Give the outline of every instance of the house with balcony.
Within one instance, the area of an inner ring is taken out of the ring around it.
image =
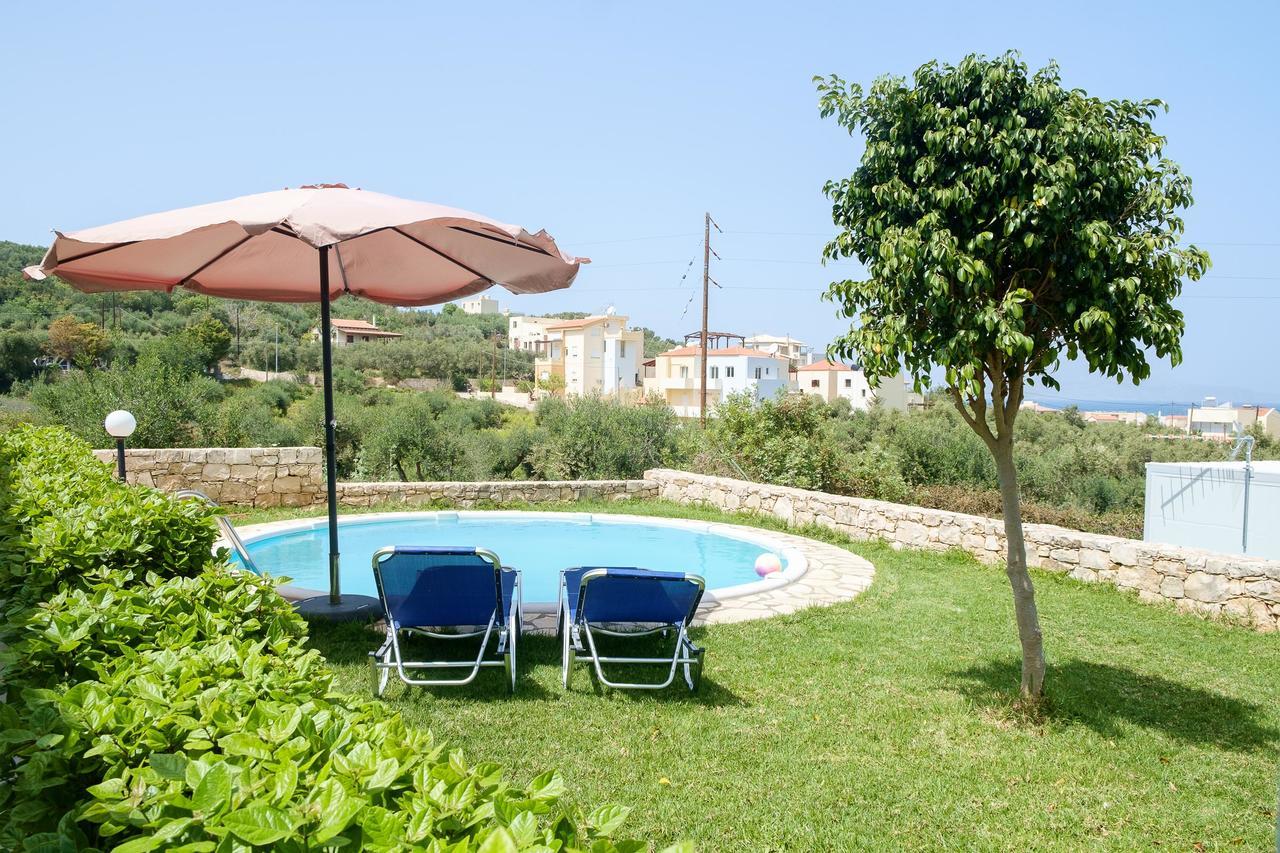
[[[643,331],[626,329],[627,317],[608,313],[575,320],[556,320],[544,325],[542,336],[532,340],[532,350],[535,354],[535,378],[542,383],[554,376],[563,377],[565,395],[581,396],[593,393],[622,396],[641,387],[641,366],[644,344]]]
[[[544,317],[516,315],[508,316],[508,348],[532,353],[535,349],[535,342],[547,337],[547,330],[549,326],[565,322],[561,319]]]
[[[707,349],[707,398],[709,414],[713,415],[715,406],[731,394],[746,392],[758,399],[767,399],[786,392],[789,386],[789,364],[786,359],[741,346],[730,346]],[[660,354],[645,371],[644,388],[646,395],[660,396],[680,417],[693,418],[701,416],[701,347],[687,344]]]
[[[818,397],[829,403],[842,398],[848,400],[855,410],[867,410],[875,403],[905,412],[907,408],[907,391],[905,377],[901,374],[883,380],[876,386],[872,386],[860,368],[824,360],[797,368],[795,375],[795,387],[800,393]]]
[[[1280,438],[1280,412],[1271,407],[1249,405],[1237,406],[1230,403],[1218,404],[1214,397],[1205,398],[1204,405],[1188,409],[1185,427],[1187,433],[1221,441],[1229,441],[1259,423],[1267,436]]]
[[[331,322],[331,341],[336,346],[345,346],[359,343],[394,340],[403,337],[400,333],[393,332],[378,328],[375,317],[372,323],[361,320],[333,318]],[[318,326],[310,331],[312,338],[319,341],[321,336]]]
[[[786,358],[790,363],[792,372],[813,361],[811,350],[804,342],[788,336],[780,336],[765,334],[758,334],[744,338],[744,346],[772,355]]]

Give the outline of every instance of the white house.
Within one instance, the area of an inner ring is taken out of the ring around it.
[[[1238,432],[1246,431],[1257,423],[1261,423],[1263,429],[1269,436],[1280,438],[1280,414],[1274,408],[1248,405],[1236,407],[1230,403],[1218,405],[1215,398],[1210,397],[1205,399],[1205,405],[1188,409],[1186,427],[1187,434],[1196,434],[1209,438],[1226,441],[1234,438]]]
[[[402,338],[401,334],[378,328],[376,322],[368,322],[361,320],[344,319],[334,318],[331,322],[331,339],[334,345],[343,346],[364,342],[392,340]],[[316,340],[320,340],[321,336],[318,327],[311,329],[311,336]]]
[[[513,350],[534,351],[536,342],[547,337],[547,327],[563,322],[563,320],[551,318],[513,315],[508,318],[508,347]]]
[[[499,300],[483,295],[479,295],[459,302],[462,311],[466,314],[473,315],[495,315],[501,313]]]
[[[721,347],[707,351],[707,395],[709,414],[714,414],[714,406],[730,395],[745,392],[752,394],[757,399],[766,399],[785,392],[789,386],[789,364],[787,359],[744,347]],[[680,417],[699,418],[701,411],[701,347],[688,345],[664,352],[655,358],[651,376],[645,376],[644,387],[646,394],[660,396]]]
[[[803,394],[819,397],[828,403],[840,398],[847,399],[854,409],[867,410],[874,403],[901,411],[907,411],[907,392],[904,375],[900,374],[883,380],[874,388],[870,385],[862,370],[843,364],[835,363],[825,360],[799,367],[795,373],[796,390]]]
[[[811,349],[803,342],[788,336],[779,336],[764,334],[758,334],[744,338],[743,342],[745,347],[788,359],[792,371],[812,361]]]
[[[581,396],[593,393],[614,395],[638,388],[641,383],[641,365],[644,343],[642,331],[626,329],[627,317],[609,313],[575,320],[554,320],[546,323],[542,337],[532,340],[532,349],[535,353],[535,379],[545,381],[555,374],[563,377],[565,394]]]

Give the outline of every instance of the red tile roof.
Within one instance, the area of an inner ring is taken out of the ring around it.
[[[851,371],[854,369],[847,365],[830,362],[831,361],[825,359],[809,365],[802,366],[797,368],[797,372],[802,371]]]
[[[366,321],[353,319],[344,319],[334,318],[331,322],[333,327],[343,332],[398,337],[402,334],[381,329]]]

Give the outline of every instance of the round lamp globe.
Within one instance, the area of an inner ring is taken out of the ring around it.
[[[108,414],[104,423],[105,428],[108,434],[117,439],[123,439],[128,437],[135,431],[137,423],[135,418],[130,412],[123,410],[115,410]]]

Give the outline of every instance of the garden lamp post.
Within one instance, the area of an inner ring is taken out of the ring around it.
[[[125,441],[134,431],[137,424],[136,419],[130,412],[123,410],[115,410],[108,414],[104,422],[104,426],[108,434],[115,439],[117,450],[117,466],[118,478],[122,483],[126,478]]]

